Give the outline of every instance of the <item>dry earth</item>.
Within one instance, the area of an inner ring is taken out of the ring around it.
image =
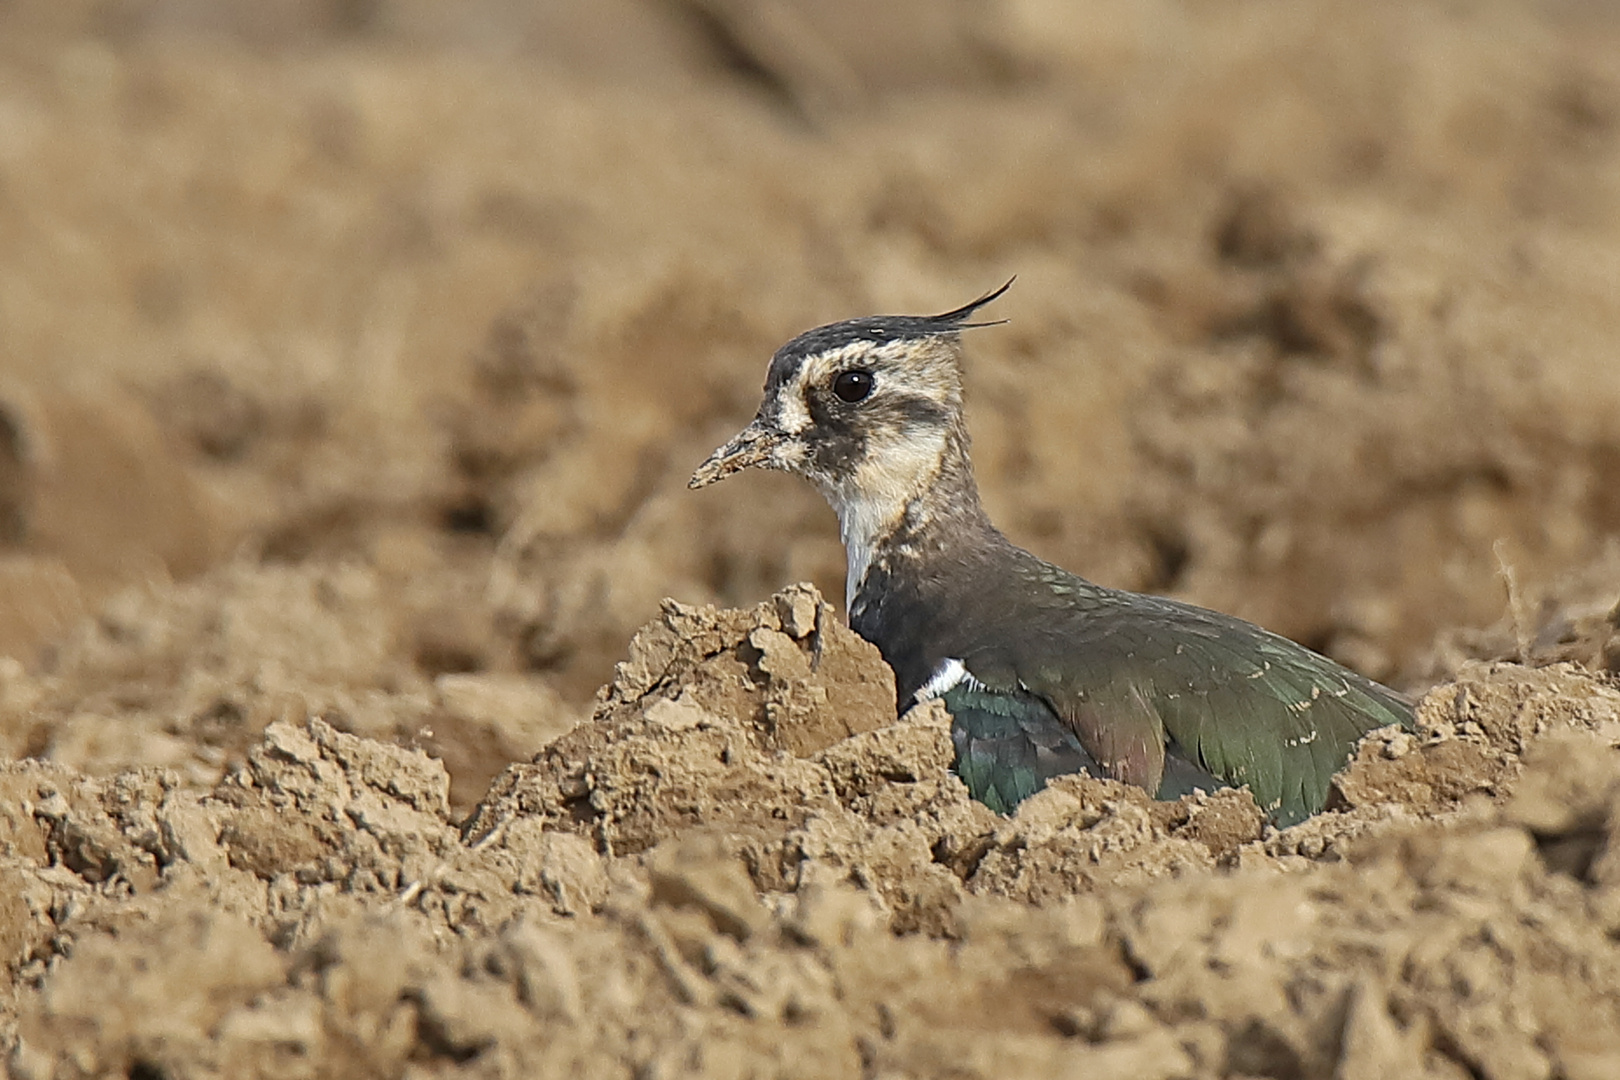
[[[297,4],[13,0],[0,5],[0,963],[0,1059],[16,1077],[762,1076],[1604,1080],[1620,1072],[1620,16],[1601,2],[837,2],[305,0]],[[1323,816],[1278,833],[1236,792],[1161,805],[1106,781],[1067,780],[999,819],[950,778],[947,718],[928,709],[895,718],[891,675],[818,594],[841,595],[842,554],[826,507],[788,478],[759,476],[688,494],[690,468],[751,414],[769,351],[806,325],[859,313],[950,307],[1017,272],[1000,327],[969,338],[969,418],[987,503],[1016,540],[1099,581],[1174,594],[1253,618],[1424,697],[1418,732],[1369,738]]]

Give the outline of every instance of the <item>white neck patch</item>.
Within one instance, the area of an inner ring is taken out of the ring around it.
[[[841,538],[846,550],[846,612],[853,615],[855,596],[869,569],[874,556],[878,540],[890,532],[896,518],[890,513],[890,509],[871,500],[857,496],[846,500],[839,500],[833,504],[839,518]]]
[[[981,690],[985,687],[967,671],[962,661],[956,658],[948,658],[943,660],[932,676],[914,695],[914,702],[918,704],[941,697],[959,684],[965,681],[970,689]]]
[[[838,516],[847,558],[846,587],[846,612],[853,614],[854,599],[874,559],[878,545],[896,529],[912,500],[937,476],[945,449],[945,433],[935,430],[914,432],[868,456],[857,468],[852,482],[823,492]]]

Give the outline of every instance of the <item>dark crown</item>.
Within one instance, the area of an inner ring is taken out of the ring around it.
[[[767,389],[789,381],[805,359],[859,342],[881,344],[895,341],[916,340],[954,334],[966,329],[998,325],[1006,320],[974,322],[967,321],[975,312],[1002,296],[1014,284],[1015,276],[998,288],[956,309],[936,315],[922,316],[892,315],[868,316],[825,325],[802,333],[778,349],[772,360],[767,381]]]

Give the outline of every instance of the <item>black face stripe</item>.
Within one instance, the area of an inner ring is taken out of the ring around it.
[[[927,396],[889,389],[880,376],[876,389],[870,397],[854,403],[843,402],[826,386],[809,388],[807,408],[815,429],[827,431],[874,431],[886,429],[902,430],[917,427],[938,427],[949,422],[951,411],[948,405]]]
[[[823,476],[834,477],[847,475],[862,461],[866,453],[868,438],[866,426],[854,415],[854,408],[837,401],[829,394],[812,392],[808,404],[812,425],[804,436],[811,466]]]
[[[854,408],[837,401],[826,392],[812,389],[808,396],[807,406],[812,422],[812,431],[819,431],[829,433],[852,430],[854,426],[852,413]]]
[[[888,419],[903,427],[943,427],[950,419],[950,410],[942,403],[920,395],[904,394],[876,398],[871,405],[871,412],[876,416]]]
[[[919,429],[941,428],[949,424],[951,413],[948,407],[929,398],[913,394],[878,395],[867,401],[853,405],[843,403],[824,391],[811,393],[808,408],[812,424],[803,435],[810,466],[820,475],[831,478],[848,476],[864,461],[873,442],[886,436],[901,436]]]

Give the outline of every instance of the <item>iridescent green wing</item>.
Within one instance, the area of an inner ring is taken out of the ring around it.
[[[1101,590],[1081,582],[1088,591],[1086,604],[1047,605],[1023,628],[1004,626],[962,657],[968,672],[993,691],[1030,693],[1048,704],[1107,775],[1159,792],[1165,774],[1166,748],[1232,786],[1248,785],[1262,808],[1280,825],[1292,824],[1322,809],[1333,774],[1343,767],[1363,733],[1390,724],[1411,725],[1411,706],[1404,698],[1294,643],[1241,620],[1169,600]]]
[[[1068,726],[1063,724],[1044,700],[1024,692],[998,692],[965,680],[945,694],[942,699],[953,718],[952,733],[956,751],[956,770],[973,797],[999,813],[1008,814],[1055,776],[1084,771],[1096,776],[1105,775]]]

